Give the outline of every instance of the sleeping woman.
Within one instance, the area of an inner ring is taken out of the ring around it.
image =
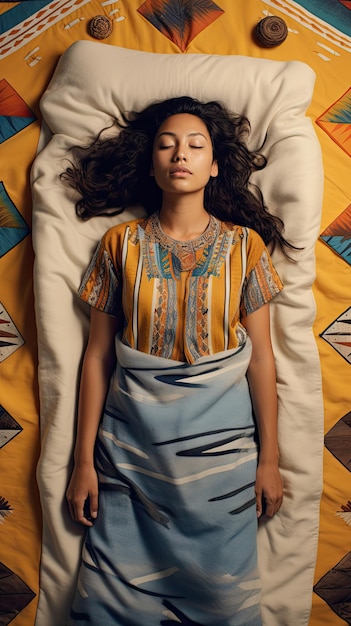
[[[231,114],[219,102],[202,103],[186,96],[153,104],[119,122],[118,136],[97,139],[88,149],[81,149],[62,177],[81,194],[75,210],[82,219],[113,212],[113,208],[142,204],[148,215],[110,228],[101,240],[82,281],[78,294],[91,307],[90,332],[81,375],[74,467],[67,493],[71,516],[87,528],[77,589],[68,626],[167,626],[179,624],[203,626],[260,626],[260,585],[257,569],[256,536],[259,516],[272,517],[282,505],[282,483],[278,467],[276,375],[270,336],[269,303],[283,288],[269,254],[278,245],[286,255],[290,244],[283,238],[283,222],[268,213],[259,191],[249,182],[252,172],[265,166],[264,156],[249,151],[245,143],[250,129],[248,119]]]

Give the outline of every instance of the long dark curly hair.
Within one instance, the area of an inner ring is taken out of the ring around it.
[[[254,228],[272,251],[277,244],[286,255],[285,247],[294,248],[283,236],[284,225],[281,219],[269,213],[265,205],[261,191],[249,181],[252,173],[265,167],[267,159],[258,152],[251,152],[247,147],[246,143],[250,130],[250,123],[246,117],[231,113],[220,102],[203,103],[188,96],[184,96],[153,103],[140,112],[135,112],[129,115],[123,114],[120,120],[116,120],[116,126],[121,130],[118,134],[104,138],[103,133],[87,148],[75,148],[73,161],[60,177],[81,195],[76,204],[77,215],[85,220],[94,216],[121,213],[127,206],[142,205],[149,215],[161,209],[162,191],[150,174],[154,138],[161,124],[172,115],[185,113],[197,116],[205,123],[212,141],[213,155],[218,164],[218,177],[211,177],[205,189],[204,202],[206,210],[220,220]]]

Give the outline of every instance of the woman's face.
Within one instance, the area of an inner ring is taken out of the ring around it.
[[[211,138],[204,122],[196,116],[189,114],[184,113],[174,115],[165,120],[156,133],[153,149],[153,164],[151,170],[157,184],[164,192],[183,194],[203,191],[211,176],[215,177],[218,173],[217,162],[213,160],[213,154]]]

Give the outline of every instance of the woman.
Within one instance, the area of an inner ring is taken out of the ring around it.
[[[283,289],[265,245],[288,247],[282,235],[282,223],[267,212],[261,194],[249,184],[251,172],[264,166],[263,156],[249,152],[244,142],[250,127],[246,119],[231,115],[218,103],[203,104],[185,96],[154,104],[127,120],[117,138],[96,141],[63,176],[81,193],[76,212],[85,219],[112,209],[142,202],[150,216],[115,226],[104,235],[88,268],[78,293],[91,307],[90,334],[82,369],[74,469],[67,493],[72,518],[88,527],[78,586],[69,624],[91,624],[143,626],[190,624],[213,626],[259,626],[259,584],[256,567],[256,520],[264,513],[271,518],[282,505],[282,485],[278,468],[277,405],[274,361],[269,332],[269,301]]]

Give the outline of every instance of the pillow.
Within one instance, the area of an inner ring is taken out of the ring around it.
[[[319,232],[323,179],[320,148],[310,119],[304,115],[312,97],[315,76],[310,67],[298,61],[282,62],[238,56],[146,53],[88,41],[78,41],[65,52],[41,101],[41,108],[49,133],[43,136],[43,143],[53,135],[36,159],[32,171],[33,199],[33,239],[35,251],[35,293],[39,354],[39,378],[43,445],[38,473],[44,516],[44,531],[40,596],[37,626],[54,625],[54,615],[59,626],[63,623],[71,601],[79,561],[80,541],[76,525],[70,520],[64,496],[70,472],[80,363],[88,327],[88,307],[77,298],[77,289],[98,240],[111,225],[142,213],[141,207],[132,208],[119,216],[94,218],[84,223],[76,217],[74,206],[75,193],[60,182],[59,175],[66,167],[72,146],[89,143],[123,111],[140,110],[153,101],[188,94],[203,101],[220,100],[229,108],[248,117],[253,128],[248,142],[250,149],[261,149],[267,159],[267,167],[254,175],[254,180],[261,188],[270,210],[284,219],[286,239],[303,248],[294,254],[296,262],[287,261],[278,249],[272,257],[286,288],[272,304],[272,336],[276,358],[279,402],[279,432],[282,472],[286,490],[283,509],[259,533],[260,558],[262,562],[263,608],[270,626],[278,625],[280,617],[275,611],[285,597],[295,597],[293,615],[283,616],[290,623],[305,624],[312,590],[321,483],[321,452],[323,445],[323,412],[319,360],[312,329],[315,313],[312,289],[315,273],[314,248]]]
[[[220,100],[233,110],[247,115],[252,124],[251,147],[260,147],[265,139],[267,128],[272,125],[275,131],[275,123],[283,113],[298,122],[297,116],[305,112],[310,102],[315,78],[313,70],[305,64],[298,61],[282,62],[239,56],[192,54],[188,55],[149,53],[115,47],[88,41],[78,41],[71,46],[60,59],[53,78],[41,100],[42,113],[52,132],[66,135],[79,142],[95,137],[97,133],[122,111],[139,110],[152,101],[182,95],[188,95],[203,100]],[[287,126],[285,136],[290,132]]]

